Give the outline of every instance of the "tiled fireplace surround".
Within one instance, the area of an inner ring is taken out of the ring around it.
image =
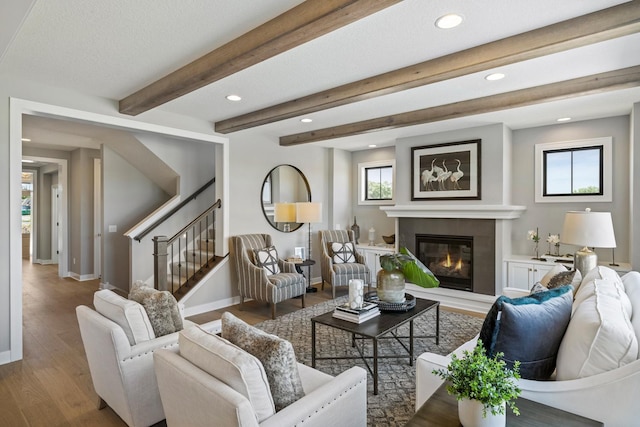
[[[512,220],[520,217],[526,207],[503,205],[437,205],[431,206],[414,204],[382,207],[388,216],[396,218],[396,234],[398,247],[406,247],[415,254],[416,234],[450,235],[455,236],[474,236],[473,255],[474,260],[473,273],[473,292],[442,288],[425,289],[411,284],[407,285],[407,291],[416,296],[440,301],[443,305],[476,312],[486,312],[502,289],[506,273],[502,260],[511,253],[510,234]]]

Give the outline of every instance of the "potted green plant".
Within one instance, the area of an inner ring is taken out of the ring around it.
[[[380,256],[380,265],[382,269],[377,274],[377,291],[379,299],[383,301],[390,302],[402,303],[404,299],[405,280],[425,288],[438,287],[439,281],[428,268],[409,251],[405,247],[401,247],[398,253],[386,254]]]
[[[506,426],[506,404],[510,407],[514,414],[519,415],[519,411],[515,404],[515,400],[521,392],[516,380],[520,379],[519,370],[520,362],[516,361],[511,370],[502,358],[503,354],[498,352],[494,357],[488,357],[480,339],[472,351],[465,350],[461,359],[454,354],[447,369],[434,370],[433,373],[448,381],[447,388],[448,393],[455,396],[458,401],[459,415],[461,423],[464,427]]]

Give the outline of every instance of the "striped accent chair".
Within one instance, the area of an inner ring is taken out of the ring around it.
[[[272,246],[271,236],[267,234],[248,234],[231,237],[231,254],[237,277],[242,307],[245,298],[251,298],[260,301],[270,303],[272,318],[276,316],[276,304],[290,298],[302,296],[302,307],[305,308],[306,280],[302,274],[297,273],[294,264],[278,258],[277,262],[280,272],[276,274],[267,274],[265,268],[256,265],[254,251]]]
[[[322,250],[321,266],[322,282],[322,289],[324,289],[325,282],[331,284],[333,297],[335,300],[335,288],[338,286],[348,286],[349,279],[361,279],[370,288],[370,272],[365,262],[364,256],[355,250],[355,240],[353,231],[349,230],[319,230],[320,243]],[[337,263],[334,262],[334,254],[331,247],[333,243],[346,243],[351,242],[354,248],[355,262]]]

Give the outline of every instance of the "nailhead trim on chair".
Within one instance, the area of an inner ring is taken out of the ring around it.
[[[364,382],[366,382],[366,378],[359,381],[359,382],[344,390],[330,401],[329,402],[325,402],[320,408],[314,411],[314,414],[317,414],[323,409],[337,401],[339,398],[348,393],[355,388]],[[312,415],[308,415],[305,419],[301,420],[293,426],[297,426],[301,424],[304,424],[306,420],[312,418]]]
[[[178,346],[178,342],[175,342],[175,343],[156,348],[153,350],[138,354],[136,356],[132,357],[128,357],[120,361],[124,362],[138,358],[154,352],[155,351],[160,348],[165,349],[169,349],[173,347]]]

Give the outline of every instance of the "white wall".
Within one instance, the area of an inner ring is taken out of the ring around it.
[[[341,149],[332,148],[328,150],[330,164],[328,180],[330,185],[330,189],[328,197],[328,204],[329,216],[327,224],[329,229],[345,229],[351,226],[353,198],[353,187],[351,184],[351,173],[352,153]]]

